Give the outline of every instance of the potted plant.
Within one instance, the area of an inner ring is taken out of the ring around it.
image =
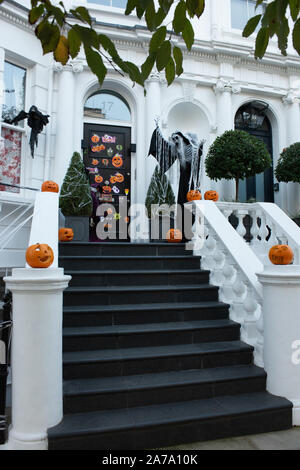
[[[299,189],[300,177],[300,142],[296,142],[288,147],[289,148],[284,148],[278,160],[275,170],[275,176],[279,182],[294,183],[298,183],[295,189]],[[290,209],[293,214],[291,217],[296,224],[300,226],[300,204],[299,197],[294,197],[294,201],[291,197],[296,196],[292,192],[292,188],[290,188],[290,198],[292,203]]]
[[[238,201],[239,180],[250,177],[262,172],[266,169],[271,166],[271,159],[264,142],[244,131],[236,130],[230,130],[218,137],[216,139],[210,147],[205,163],[206,172],[209,177],[214,180],[227,179],[235,179],[236,185],[236,190],[235,201]]]
[[[90,187],[81,156],[78,152],[74,152],[68,169],[65,176],[60,192],[59,205],[62,212],[65,217],[65,226],[73,229],[74,233],[73,241],[89,241],[89,219],[92,213],[92,198],[90,192]]]
[[[160,169],[159,165],[157,165],[152,176],[148,190],[145,203],[149,219],[149,232],[151,241],[166,241],[166,235],[169,229],[174,227],[174,214],[172,215],[169,208],[175,204],[175,197],[170,183],[167,177]],[[157,206],[162,206],[166,204],[165,210],[159,211]]]

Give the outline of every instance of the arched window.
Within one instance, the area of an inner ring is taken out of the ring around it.
[[[84,107],[84,117],[99,118],[106,120],[113,121],[131,122],[131,115],[129,107],[125,100],[119,95],[112,91],[102,90],[96,92],[89,97],[86,101]]]

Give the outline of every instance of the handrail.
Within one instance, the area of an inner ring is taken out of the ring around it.
[[[220,300],[230,305],[230,318],[241,324],[241,339],[254,347],[254,361],[258,366],[263,366],[263,320],[261,307],[262,303],[262,288],[255,274],[263,270],[263,264],[250,247],[229,222],[214,202],[210,201],[194,201],[185,205],[187,209],[192,210],[195,215],[195,222],[193,228],[194,236],[191,242],[194,254],[201,255],[201,267],[210,270],[210,282],[214,285],[219,286],[219,294]]]
[[[3,186],[14,187],[20,189],[26,189],[34,191],[40,191],[40,189],[28,187],[26,186],[15,185],[13,184],[0,182],[0,187],[1,185]]]

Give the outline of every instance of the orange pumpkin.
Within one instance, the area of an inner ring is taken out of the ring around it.
[[[26,262],[33,268],[47,268],[53,263],[54,257],[53,251],[50,245],[37,243],[28,247],[26,251]]]
[[[190,202],[194,200],[201,200],[202,198],[201,194],[199,190],[190,190],[187,194],[187,201]]]
[[[116,176],[111,176],[110,178],[110,182],[111,184],[115,184],[117,181],[117,180]]]
[[[124,181],[124,175],[118,172],[119,173],[116,173],[115,177],[117,182],[118,182],[120,183]]]
[[[95,159],[93,159],[92,162],[93,165],[98,165],[99,164],[99,160]]]
[[[166,239],[167,241],[173,243],[181,242],[182,238],[182,232],[178,229],[171,229],[167,232]]]
[[[123,160],[121,156],[117,154],[112,158],[112,163],[114,167],[121,167],[123,164]]]
[[[209,190],[210,191],[206,191],[204,195],[204,199],[207,200],[218,201],[219,197],[218,193],[217,191]]]
[[[104,193],[109,193],[113,190],[112,189],[111,187],[106,185],[107,186],[103,186],[102,189]]]
[[[269,251],[269,258],[272,263],[276,265],[287,265],[292,263],[294,255],[293,256],[293,251],[290,246],[286,245],[274,245]]]
[[[97,183],[101,183],[103,181],[103,177],[100,175],[96,175],[95,178],[95,182]]]
[[[74,235],[73,230],[72,228],[60,228],[59,231],[59,241],[70,241],[72,240]]]
[[[94,143],[98,143],[100,139],[100,137],[98,135],[94,134],[91,138],[92,142]]]
[[[52,181],[47,181],[43,182],[41,189],[42,192],[53,192],[57,193],[59,192],[59,188],[58,184]]]

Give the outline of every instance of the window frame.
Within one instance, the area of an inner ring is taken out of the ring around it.
[[[27,154],[28,150],[26,146],[27,140],[28,125],[24,122],[24,128],[18,125],[8,124],[2,121],[2,110],[1,108],[0,121],[0,131],[2,134],[2,127],[21,133],[21,153],[20,157],[21,161],[20,174],[20,181],[19,186],[24,186],[25,185],[27,161]],[[28,99],[30,87],[30,68],[27,63],[23,62],[17,58],[11,56],[9,51],[5,51],[5,54],[3,64],[3,71],[5,62],[9,63],[25,70],[25,74],[24,107],[25,111],[28,107]],[[25,190],[20,188],[19,192],[0,191],[0,198],[5,200],[16,200],[20,199],[25,200]],[[4,70],[3,72],[3,87],[4,85]]]
[[[232,0],[230,0],[230,25],[231,31],[236,32],[238,32],[243,31],[243,30],[247,23],[241,28],[239,28],[232,26]],[[242,0],[243,2],[247,2],[247,21],[253,16],[250,16],[252,15],[248,16],[249,10],[249,1],[253,1],[254,4],[256,0]],[[261,6],[264,10],[266,8],[267,2],[268,1],[264,0]],[[257,34],[255,30],[253,34],[255,35]],[[260,13],[255,13],[258,14]]]

